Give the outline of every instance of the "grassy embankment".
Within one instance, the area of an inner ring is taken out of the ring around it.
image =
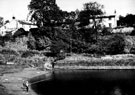
[[[17,68],[36,67],[38,67],[43,68],[43,64],[46,62],[47,58],[45,55],[46,55],[46,51],[29,50],[27,47],[27,37],[23,37],[21,38],[17,38],[15,42],[6,42],[6,44],[5,46],[0,48],[0,64],[7,64],[5,63],[11,64],[13,63]],[[60,60],[56,62],[55,67],[59,68],[62,67],[66,66],[65,68],[69,66],[71,67],[71,66],[79,69],[82,65],[84,69],[93,69],[94,66],[96,70],[96,68],[99,69],[110,69],[114,68],[118,69],[120,68],[121,70],[123,66],[127,68],[127,66],[131,68],[132,65],[132,69],[135,64],[135,56],[132,54],[127,54],[111,56],[106,57],[102,56],[101,57],[101,58],[94,57],[90,56],[86,56],[82,54],[78,55],[79,54],[77,54],[70,56],[65,56],[67,57],[63,60]],[[125,38],[126,46],[125,44],[125,49],[126,51],[130,51],[131,48],[135,46],[135,40],[133,37],[127,36]],[[4,70],[7,72],[8,72],[8,70]],[[108,68],[105,68],[107,67],[108,65]],[[103,67],[104,65],[105,67]]]
[[[81,55],[75,55],[77,54],[70,56],[64,59],[65,60],[60,60],[55,63],[55,68],[70,69],[135,69],[135,55],[131,54],[115,55],[111,56],[109,55],[98,57],[92,57]]]
[[[47,58],[45,55],[46,53],[46,51],[45,51],[29,50],[27,46],[27,42],[28,38],[26,37],[22,37],[20,38],[16,38],[14,42],[10,41],[5,42],[5,46],[4,47],[0,47],[0,65],[3,64],[13,64],[19,66],[20,64],[22,68],[25,67],[38,67],[43,65]]]
[[[124,35],[122,36],[124,39],[124,45],[125,43],[123,53],[124,53],[126,54],[121,54],[111,55],[113,56],[109,55],[97,57],[93,57],[89,55],[87,57],[85,53],[84,55],[82,54],[76,54],[69,56],[67,56],[64,60],[60,60],[56,62],[55,67],[55,68],[59,68],[76,69],[135,69],[135,55],[133,54],[129,54],[131,53],[135,53],[134,49],[135,47],[135,41],[134,36],[128,36]],[[101,38],[103,39],[107,39],[109,38],[106,38],[111,36],[106,36]],[[120,47],[115,47],[115,52],[116,52],[120,49],[116,49]],[[114,49],[113,47],[109,47],[111,51],[111,48]],[[108,48],[107,46],[107,48],[105,47],[107,50]],[[117,44],[115,45],[120,45],[118,44]],[[102,47],[101,48],[102,50]]]

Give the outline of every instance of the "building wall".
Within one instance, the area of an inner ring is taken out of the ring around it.
[[[17,20],[16,19],[12,19],[11,21],[0,28],[0,34],[1,36],[5,36],[7,32],[11,32],[13,36],[13,34],[20,28],[22,28],[26,31],[29,31],[30,28],[37,28],[37,26],[36,25],[22,24]]]
[[[105,27],[109,27],[113,28],[117,27],[117,22],[116,18],[104,18],[103,21],[103,25],[104,23]]]

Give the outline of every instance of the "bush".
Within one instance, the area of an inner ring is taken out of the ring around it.
[[[105,43],[101,45],[101,48],[103,48],[103,50],[106,49],[105,52],[108,54],[120,54],[124,52],[125,43],[124,39],[125,38],[121,35],[114,34],[114,35],[109,38],[109,39],[105,41]]]
[[[93,54],[104,54],[105,53],[103,47],[100,47],[100,45],[93,44],[95,45],[91,45],[86,51],[86,53]]]
[[[28,34],[29,33],[22,28],[21,28],[19,29],[13,34],[13,38],[19,37],[24,35],[27,36]]]
[[[135,34],[135,27],[134,30],[129,34],[132,36],[134,36]]]
[[[5,44],[4,39],[1,35],[0,37],[0,46],[4,46]]]
[[[78,40],[82,41],[83,40],[88,43],[95,43],[96,41],[96,31],[94,29],[90,28],[82,28],[75,31],[77,32],[76,35],[73,31],[72,35],[74,40],[74,37],[77,41]]]
[[[0,54],[0,65],[6,64],[6,61],[5,56],[4,58],[2,54]]]
[[[135,54],[135,47],[132,47],[130,50],[131,55],[132,54]]]
[[[5,55],[3,54],[12,55],[19,56],[19,53],[17,51],[9,49],[1,49],[0,52],[0,54],[2,54]]]
[[[27,50],[28,48],[27,44],[28,38],[25,36],[21,36],[23,37],[16,37],[14,40],[16,41],[9,41],[5,42],[5,46],[3,47],[8,48],[18,51],[21,50]]]
[[[14,60],[15,60],[17,56],[13,55],[10,55],[6,54],[2,56],[6,59],[6,62],[14,62]]]
[[[71,52],[78,53],[82,53],[86,52],[86,50],[89,46],[89,44],[84,41],[74,40],[73,39],[71,50],[73,51]]]
[[[22,58],[26,58],[35,56],[36,55],[40,55],[40,52],[32,50],[26,50],[28,51],[23,51],[21,55]]]
[[[107,27],[103,28],[102,33],[104,35],[110,35],[112,31],[112,28],[105,28]]]
[[[60,53],[61,50],[63,50],[67,52],[68,52],[70,46],[68,46],[70,45],[66,43],[61,40],[60,41],[56,41],[52,42],[51,49],[50,47],[51,52],[55,54],[56,52],[56,54]]]
[[[111,55],[115,54],[119,54],[124,53],[124,49],[125,45],[124,37],[122,35],[118,35],[114,34],[115,35],[109,36],[107,39],[107,36],[104,36],[102,39],[98,40],[98,42],[97,43],[92,45],[88,48],[87,52],[90,53],[103,54],[101,55],[106,54],[111,54]]]
[[[47,36],[46,34],[45,36],[45,34],[47,30],[43,30],[35,28],[33,29],[31,29],[29,34],[28,39],[29,39],[27,45],[28,43],[28,47],[29,49],[38,50],[44,50],[50,46],[51,45],[51,41],[50,40]]]

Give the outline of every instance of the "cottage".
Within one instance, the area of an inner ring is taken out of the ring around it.
[[[14,16],[11,21],[7,23],[0,28],[0,34],[1,36],[5,36],[7,33],[11,33],[13,36],[14,34],[19,28],[23,28],[25,31],[29,31],[30,28],[37,28],[36,24],[31,23],[31,22],[19,20],[16,20]]]
[[[117,27],[117,23],[118,17],[116,13],[116,11],[114,11],[114,14],[110,15],[101,15],[94,17],[90,17],[89,19],[89,23],[90,21],[89,27],[92,27],[94,23],[93,22],[93,18],[95,21],[99,21],[99,23],[103,28],[103,26],[106,27],[114,28]]]
[[[95,21],[99,21],[99,24],[102,26],[113,28],[117,27],[117,23],[116,16],[114,15],[109,15],[107,16],[100,16],[92,17],[89,19],[90,25],[89,23],[89,27],[92,27],[94,23],[93,24],[93,19],[95,19]]]
[[[117,23],[116,16],[114,15],[111,15],[107,16],[102,16],[98,18],[102,19],[102,24],[106,26],[104,27],[108,27],[113,28],[117,27]]]

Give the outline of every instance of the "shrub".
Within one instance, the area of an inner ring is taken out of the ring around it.
[[[35,45],[36,42],[35,37],[34,39],[34,35],[33,37],[31,33],[29,33],[27,45],[28,45],[28,48],[33,50],[34,48],[36,51],[36,43]]]
[[[130,35],[133,36],[135,35],[135,27],[133,31],[132,29],[132,33],[131,31]]]
[[[102,33],[104,35],[110,35],[112,31],[112,28],[105,28],[107,27],[103,28]]]
[[[96,32],[98,32],[91,28],[82,28],[75,31],[77,32],[76,35],[73,31],[72,35],[76,37],[73,37],[77,40],[83,41],[81,40],[83,40],[88,43],[95,43],[96,41]]]
[[[28,38],[25,36],[21,36],[23,37],[16,37],[14,40],[16,41],[9,41],[5,42],[5,46],[3,47],[8,48],[18,51],[21,50],[27,50],[28,49],[27,44]]]
[[[0,46],[4,46],[5,44],[4,39],[1,35],[0,37]]]
[[[82,53],[86,52],[86,50],[89,46],[89,44],[84,41],[73,40],[71,50],[72,48],[72,52],[77,53]]]
[[[102,54],[102,55],[107,54],[112,54],[110,55],[116,54],[120,54],[124,52],[125,43],[124,39],[125,38],[121,35],[114,34],[114,35],[108,37],[106,36],[102,37],[100,40],[99,39],[97,43],[92,45],[87,49],[87,53],[91,53]]]
[[[32,50],[26,50],[28,51],[23,51],[21,55],[22,58],[26,58],[35,56],[36,55],[40,55],[40,52]]]
[[[91,45],[86,51],[87,53],[94,54],[103,54],[104,53],[103,48],[103,46],[101,50],[101,47],[99,45],[93,44],[95,45]]]
[[[130,49],[130,53],[135,54],[135,47],[133,47]]]
[[[14,60],[15,60],[17,56],[13,55],[10,55],[6,54],[2,56],[6,59],[6,62],[14,62]]]
[[[135,40],[134,36],[128,36],[124,37],[125,39],[125,51],[124,49],[125,53],[129,53],[133,51],[131,49],[135,47]]]
[[[0,65],[7,63],[6,62],[5,56],[4,58],[2,54],[0,54]]]
[[[14,38],[25,35],[26,37],[28,34],[29,33],[22,28],[21,28],[17,30],[13,35]]]
[[[0,54],[2,54],[13,55],[18,56],[19,54],[17,51],[9,49],[2,49],[0,50]]]
[[[106,49],[105,52],[108,54],[120,54],[124,52],[125,43],[124,38],[122,35],[118,35],[116,34],[112,36],[103,44],[100,46]]]
[[[45,36],[45,32],[48,31],[44,29],[40,29],[34,28],[35,29],[31,29],[29,34],[28,39],[29,39],[27,45],[28,43],[28,47],[29,49],[38,50],[44,50],[50,46],[51,42],[49,38],[48,38],[46,34]]]
[[[26,58],[16,57],[16,60],[15,58],[14,62],[17,66],[26,67],[39,67],[43,66],[44,62],[45,64],[46,58],[46,57],[39,58],[41,57],[37,56],[34,56],[36,57]]]

